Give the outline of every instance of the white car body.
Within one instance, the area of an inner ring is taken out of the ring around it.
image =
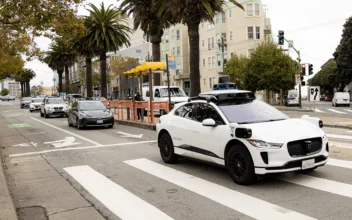
[[[291,90],[290,92],[289,90],[287,97],[287,101],[286,105],[288,106],[292,106],[295,105],[295,106],[299,105],[299,103],[298,92],[295,90]]]
[[[332,100],[332,106],[337,106],[335,107],[342,106],[348,106],[349,108],[350,104],[350,94],[347,92],[336,92],[334,95],[333,99]]]
[[[48,97],[44,99],[44,103],[42,103],[40,110],[40,112],[41,116],[45,116],[46,117],[54,115],[58,115],[63,116],[67,115],[68,107],[66,103],[62,100],[62,103],[56,104],[52,104],[50,103],[50,99],[62,99],[58,97],[52,97],[54,98]]]
[[[181,88],[177,86],[170,86],[170,89],[173,90],[177,90],[180,92],[180,96],[173,96],[173,94],[171,94],[171,103],[174,104],[180,103],[182,102],[186,102],[188,99],[189,98]],[[164,91],[168,89],[168,87],[166,86],[153,86],[153,101],[167,101],[169,100],[167,94],[167,93],[163,96],[156,96],[156,94],[160,93],[160,91],[164,90]],[[150,96],[149,87],[143,87],[142,90],[142,94],[143,100],[150,100]]]
[[[322,121],[318,118],[313,118],[308,116],[304,116],[300,119],[289,119],[277,121],[245,124],[231,123],[219,106],[212,102],[208,102],[204,100],[193,100],[190,102],[177,104],[170,113],[161,117],[159,122],[156,127],[158,142],[162,134],[166,132],[170,135],[174,149],[175,154],[226,166],[226,155],[232,144],[242,144],[248,151],[253,161],[254,167],[254,173],[257,175],[263,175],[271,173],[278,173],[302,170],[302,164],[310,162],[310,168],[322,166],[327,162],[329,154],[328,149],[328,140],[322,128]],[[181,107],[191,103],[196,104],[205,103],[215,109],[221,117],[224,123],[223,125],[217,125],[212,127],[202,125],[208,123],[207,119],[202,122],[197,121],[175,115],[175,112]],[[301,148],[307,144],[309,148],[314,144],[318,144],[321,140],[321,149],[311,154],[296,156],[291,156],[288,149],[288,143],[290,142],[291,155],[296,148]],[[251,129],[252,136],[249,139],[236,137],[236,128]],[[270,143],[270,147],[256,147],[248,141],[259,141]],[[245,91],[230,91],[214,91],[207,94],[226,94],[230,93],[247,92]],[[268,158],[267,163],[261,154],[266,154]],[[298,146],[291,142],[300,141]],[[254,99],[253,103],[262,102]],[[309,146],[309,141],[313,139]],[[267,108],[274,108],[270,106]]]
[[[42,109],[41,108],[41,106],[43,102],[43,99],[38,98],[34,98],[30,104],[29,107],[30,112],[38,110]]]

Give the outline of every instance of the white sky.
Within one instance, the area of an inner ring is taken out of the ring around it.
[[[340,41],[343,28],[344,20],[351,16],[352,0],[336,0],[332,1],[324,0],[262,0],[263,4],[268,5],[268,14],[271,19],[272,27],[272,32],[275,37],[275,42],[278,30],[285,30],[285,38],[294,41],[294,46],[301,51],[301,55],[302,63],[312,63],[314,66],[314,73],[320,70],[320,67],[329,59],[333,57],[332,55]],[[37,74],[36,78],[31,83],[31,85],[39,85],[42,80],[45,85],[52,86],[53,71],[47,65],[37,61],[26,62],[25,68],[33,69]],[[50,41],[44,38],[40,38],[36,41],[42,50],[47,50]],[[112,4],[117,5],[117,0],[102,0],[106,6]],[[79,15],[88,14],[84,8],[80,8]],[[86,1],[97,5],[102,1],[95,0]],[[290,55],[294,58],[296,58],[295,52],[291,50]]]

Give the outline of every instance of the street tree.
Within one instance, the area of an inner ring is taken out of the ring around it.
[[[245,88],[254,91],[262,90],[273,91],[279,91],[281,88],[284,92],[294,88],[295,82],[295,76],[299,71],[299,66],[297,62],[292,60],[289,56],[285,55],[277,46],[274,42],[263,42],[258,44],[255,50],[251,54],[250,59],[248,63],[248,72],[245,76],[244,85]]]
[[[336,62],[337,67],[333,75],[331,75],[330,79],[333,80],[335,84],[336,84],[339,91],[343,91],[346,85],[348,85],[352,80],[352,43],[351,45],[352,39],[352,16],[345,21],[342,37],[340,43],[333,54]]]
[[[231,81],[235,83],[238,89],[245,89],[244,84],[245,77],[248,72],[248,66],[249,60],[246,56],[240,55],[242,56],[234,55],[226,64],[226,71],[227,75],[229,75],[231,79]]]
[[[311,86],[319,86],[321,87],[321,91],[329,91],[327,92],[332,95],[334,86],[339,86],[339,82],[335,82],[334,75],[337,69],[336,70],[337,66],[335,60],[330,60],[319,72],[314,75],[314,77],[308,80],[308,84]]]
[[[243,10],[243,6],[234,0],[190,0],[186,1],[182,0],[156,0],[155,6],[158,10],[162,20],[170,20],[181,23],[186,24],[188,28],[189,44],[189,55],[191,88],[190,92],[190,96],[197,96],[200,92],[200,73],[199,62],[200,58],[199,43],[199,26],[201,22],[209,22],[214,23],[213,19],[216,14],[223,11],[223,7],[227,2],[231,2]],[[171,15],[172,19],[169,19]]]
[[[0,93],[2,96],[6,96],[10,93],[9,89],[5,88],[3,88]]]
[[[25,68],[23,69],[21,69],[18,73],[13,75],[12,77],[18,82],[20,82],[21,88],[21,95],[22,97],[26,96],[30,96],[30,80],[32,80],[36,75],[36,74],[33,70]]]
[[[106,60],[107,58],[106,53],[112,51],[117,51],[120,47],[125,46],[130,46],[130,43],[128,34],[132,32],[132,29],[129,28],[127,22],[122,18],[121,11],[111,5],[108,7],[106,9],[103,2],[99,8],[92,4],[89,4],[90,8],[88,10],[90,13],[90,15],[86,17],[85,25],[87,29],[87,36],[89,44],[98,49],[100,58],[100,65],[101,81],[100,85],[101,91],[101,96],[107,98],[107,67]]]

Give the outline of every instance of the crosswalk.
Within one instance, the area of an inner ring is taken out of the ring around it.
[[[344,115],[351,113],[352,113],[352,110],[350,109],[341,109],[339,108],[338,110],[334,109],[326,109],[322,110],[318,108],[312,108],[312,110],[318,113],[332,113]]]
[[[144,158],[127,160],[123,163],[134,170],[130,171],[130,175],[149,175],[153,178],[143,178],[143,182],[154,179],[158,183],[164,181],[163,185],[168,184],[173,184],[177,188],[183,189],[189,192],[216,203],[254,219],[272,220],[273,219],[303,219],[319,219],[319,216],[315,216],[311,214],[303,213],[296,209],[291,209],[286,206],[270,200],[270,197],[265,199],[250,191],[243,192],[242,187],[229,188],[220,184],[190,174],[177,169],[177,165],[172,167]],[[157,206],[146,197],[140,198],[136,193],[126,189],[117,183],[111,180],[88,165],[69,167],[63,169],[87,191],[120,219],[158,219],[165,220],[178,219],[177,216],[171,215],[169,210],[164,210],[167,205]],[[348,201],[352,202],[352,180],[350,179],[350,183],[335,181],[331,179],[323,179],[324,175],[314,176],[296,173],[280,175],[274,178],[283,183],[292,184],[297,186],[307,188],[297,191],[302,193],[310,189],[316,191],[312,194],[325,193],[342,197]],[[331,159],[326,167],[331,168],[345,169],[346,174],[352,172],[352,161]],[[256,190],[262,186],[248,186]],[[293,185],[288,185],[284,187],[287,191]],[[148,184],[153,185],[157,183],[150,182]],[[264,194],[267,187],[263,187]],[[217,219],[222,219],[219,215]],[[351,219],[352,215],[347,218]]]

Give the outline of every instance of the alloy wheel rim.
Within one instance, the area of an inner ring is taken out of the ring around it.
[[[171,147],[169,141],[167,139],[163,138],[161,141],[161,151],[164,157],[169,157],[171,153]]]
[[[230,161],[230,166],[233,172],[233,173],[237,178],[242,179],[245,175],[247,171],[247,165],[245,160],[242,154],[238,152],[236,152],[231,156]]]

